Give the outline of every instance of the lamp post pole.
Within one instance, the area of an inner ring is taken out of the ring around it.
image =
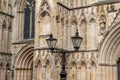
[[[71,54],[68,53],[72,53],[75,52],[79,50],[80,46],[81,43],[83,38],[79,36],[78,30],[76,30],[75,36],[71,37],[73,43],[74,49],[74,51],[72,51],[61,49],[56,49],[56,47],[57,39],[52,37],[54,36],[51,34],[50,35],[48,39],[46,39],[47,45],[48,43],[49,49],[50,49],[52,53],[57,53],[61,54],[61,57],[62,69],[60,73],[60,80],[67,80],[67,73],[65,69],[66,65],[65,67],[66,63],[66,61],[67,57]]]
[[[65,64],[66,62],[66,58],[65,60],[66,55],[65,54],[67,53],[61,53],[62,55],[62,69],[60,73],[60,80],[68,80],[66,79],[67,77],[67,73],[65,69],[66,68]]]

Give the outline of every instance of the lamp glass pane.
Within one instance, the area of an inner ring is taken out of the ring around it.
[[[51,34],[50,37],[47,39],[46,39],[48,46],[51,50],[54,50],[55,46],[56,48],[57,39],[53,38],[53,36]]]
[[[73,43],[74,49],[77,50],[80,48],[80,44],[81,44],[83,38],[79,36],[75,36],[71,38]]]

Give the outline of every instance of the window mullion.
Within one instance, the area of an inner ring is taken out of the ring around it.
[[[32,38],[32,6],[30,6],[30,34],[29,38]]]

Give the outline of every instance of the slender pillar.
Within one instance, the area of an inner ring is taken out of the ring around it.
[[[117,70],[117,66],[114,66],[113,69],[113,74],[114,80],[118,80],[118,76],[117,72],[118,72]]]
[[[42,79],[40,80],[46,80],[46,78],[45,75],[46,77],[45,70],[45,66],[42,66]]]
[[[77,80],[81,79],[80,78],[80,67],[77,67]]]

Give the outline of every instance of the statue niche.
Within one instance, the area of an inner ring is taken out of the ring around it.
[[[49,5],[47,1],[43,1],[41,7],[40,11],[41,9],[39,18],[40,24],[40,33],[41,31],[40,35],[45,35],[50,34],[51,18],[50,12],[50,8]]]
[[[45,35],[50,33],[50,15],[47,11],[43,11],[45,12],[42,12],[41,17],[42,17],[41,22],[41,31],[40,35]]]

